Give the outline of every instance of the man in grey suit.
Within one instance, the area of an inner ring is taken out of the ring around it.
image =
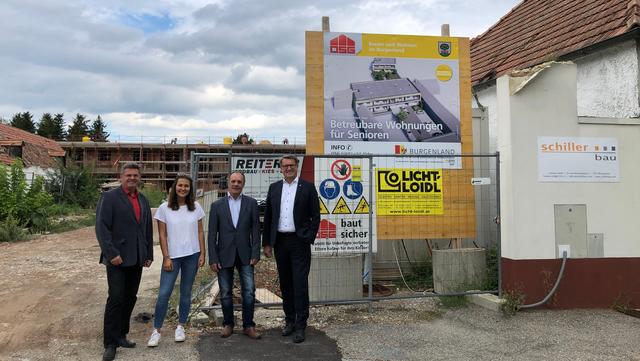
[[[219,199],[211,205],[208,232],[209,263],[212,270],[218,273],[218,279],[220,290],[220,297],[223,313],[223,329],[220,337],[229,337],[233,332],[234,325],[232,292],[234,268],[238,270],[241,282],[243,333],[253,339],[258,339],[262,336],[255,330],[254,315],[255,296],[254,267],[260,259],[260,236],[258,207],[255,199],[242,194],[246,176],[240,172],[232,172],[229,177],[229,187],[227,196]]]
[[[137,189],[141,176],[139,164],[128,163],[123,166],[120,178],[122,186],[103,193],[97,205],[95,232],[101,249],[100,262],[106,266],[108,289],[108,296],[104,316],[104,351],[103,360],[107,361],[115,359],[117,347],[135,348],[135,343],[125,339],[129,331],[130,318],[137,299],[137,294],[143,267],[149,267],[153,260],[152,218],[148,201]]]

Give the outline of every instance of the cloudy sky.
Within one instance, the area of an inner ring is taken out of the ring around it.
[[[345,32],[440,35],[440,24],[449,22],[452,36],[474,37],[482,33],[520,1],[516,0],[329,0],[317,1],[295,0],[166,0],[144,1],[120,0],[1,0],[0,8],[0,116],[9,119],[16,112],[31,111],[38,120],[43,112],[64,113],[68,123],[78,111],[93,120],[99,113],[107,123],[111,141],[139,139],[143,135],[149,141],[188,136],[192,139],[218,141],[224,136],[234,136],[245,131],[255,138],[279,140],[284,137],[301,142],[305,137],[304,34],[305,30],[321,30],[321,16],[330,16],[332,31]]]

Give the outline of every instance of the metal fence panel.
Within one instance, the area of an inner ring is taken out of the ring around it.
[[[499,154],[478,155],[364,156],[301,156],[300,176],[315,183],[318,190],[321,210],[321,226],[313,253],[309,283],[311,304],[359,303],[390,299],[455,295],[475,293],[496,293],[499,288],[500,233],[499,228]],[[218,197],[226,195],[226,175],[235,169],[245,172],[246,184],[244,193],[257,199],[262,207],[270,183],[280,179],[279,162],[281,154],[219,154],[193,153],[192,158],[192,174],[208,174],[195,180],[201,196],[201,203],[207,214],[211,203]],[[264,259],[256,269],[257,288],[264,287],[280,295],[274,261]],[[345,162],[351,167],[348,171]]]

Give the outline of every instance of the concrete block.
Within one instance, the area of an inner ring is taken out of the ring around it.
[[[434,290],[437,293],[447,293],[460,291],[462,287],[476,287],[481,284],[486,276],[486,253],[484,249],[478,248],[462,248],[464,249],[433,250],[433,268]]]
[[[472,295],[468,295],[467,297],[470,302],[477,305],[490,310],[497,312],[499,312],[501,304],[504,303],[504,299],[502,299],[495,295],[491,294],[476,294]]]
[[[334,256],[312,256],[309,277],[309,295],[311,301],[336,300],[343,300],[358,299],[362,298],[362,285],[363,257],[359,254],[354,255]]]

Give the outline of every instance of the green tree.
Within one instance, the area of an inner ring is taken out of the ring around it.
[[[36,125],[33,120],[33,117],[29,111],[21,113],[16,113],[13,117],[10,124],[11,126],[27,131],[31,133],[36,133]]]
[[[66,131],[64,125],[64,115],[63,113],[59,113],[54,116],[53,122],[54,124],[54,130],[52,139],[56,140],[57,141],[61,141],[65,140],[67,136]]]
[[[254,140],[246,133],[241,133],[243,134],[239,134],[233,141],[232,144],[253,144],[254,142]]]
[[[36,134],[53,140],[52,135],[54,128],[53,118],[50,113],[44,113],[42,116],[40,121],[38,125]]]
[[[63,114],[59,113],[52,117],[50,113],[44,113],[39,123],[38,127],[37,134],[44,137],[58,141],[61,141],[65,139],[65,135]]]
[[[107,137],[108,138],[110,134],[106,132],[106,124],[102,120],[99,114],[92,124],[89,132],[91,139],[96,142],[108,142]]]
[[[47,192],[52,194],[56,203],[63,203],[71,205],[78,205],[84,208],[96,207],[95,206],[99,197],[99,181],[93,177],[91,169],[87,167],[82,168],[72,164],[68,166],[64,166],[62,162],[58,162],[56,168],[48,172],[44,185]]]
[[[81,141],[83,137],[89,134],[89,130],[88,121],[84,115],[78,113],[73,120],[72,124],[69,126],[67,138],[70,141]]]

